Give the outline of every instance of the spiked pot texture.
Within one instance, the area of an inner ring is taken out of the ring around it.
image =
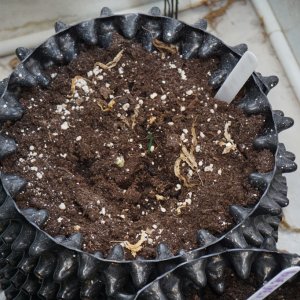
[[[0,199],[0,229],[1,233],[0,282],[9,299],[26,299],[38,297],[44,299],[135,299],[140,297],[144,299],[166,299],[166,293],[170,299],[185,299],[185,293],[192,285],[201,290],[208,282],[216,293],[222,293],[224,289],[223,268],[230,262],[239,277],[243,279],[248,278],[252,266],[262,280],[268,280],[279,269],[299,263],[297,256],[281,255],[274,252],[253,251],[248,248],[265,248],[277,238],[278,225],[281,219],[282,207],[288,205],[286,180],[282,173],[295,171],[294,155],[286,150],[283,144],[278,143],[278,133],[293,125],[293,120],[284,116],[281,111],[272,111],[266,95],[279,81],[276,76],[264,77],[255,72],[245,86],[245,95],[237,105],[248,115],[261,113],[266,117],[264,133],[253,141],[256,149],[270,149],[275,155],[275,166],[273,171],[267,174],[257,173],[249,175],[251,183],[262,191],[262,197],[255,206],[246,208],[232,205],[230,210],[236,224],[234,228],[218,238],[199,228],[198,237],[200,247],[190,252],[182,251],[174,257],[165,244],[158,245],[156,260],[146,260],[141,258],[131,261],[125,261],[123,249],[120,245],[115,246],[106,258],[100,253],[91,254],[81,251],[81,234],[75,234],[69,237],[51,237],[41,229],[47,218],[47,211],[28,208],[20,211],[12,198],[25,186],[25,181],[17,176],[1,174]],[[62,23],[56,23],[56,34],[34,50],[18,48],[16,52],[21,62],[11,76],[0,83],[0,121],[16,120],[22,117],[22,109],[17,100],[22,88],[39,85],[45,87],[50,84],[51,79],[47,78],[43,70],[54,64],[66,64],[72,60],[78,52],[78,44],[83,43],[106,48],[110,45],[113,33],[117,32],[126,38],[138,40],[148,52],[153,50],[152,39],[157,38],[167,43],[178,44],[182,56],[187,59],[193,57],[206,58],[217,56],[221,59],[218,71],[213,74],[210,84],[216,89],[220,86],[247,48],[244,44],[229,48],[221,41],[205,31],[206,23],[202,20],[191,27],[177,20],[161,16],[158,8],[153,8],[149,15],[139,14],[113,15],[109,9],[104,8],[101,13],[101,17],[69,27]],[[0,159],[16,151],[16,143],[8,137],[0,135]],[[246,250],[234,251],[227,250],[239,248]]]

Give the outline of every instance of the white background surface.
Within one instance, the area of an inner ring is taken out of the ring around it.
[[[269,0],[269,3],[277,19],[280,24],[285,35],[299,64],[300,64],[300,38],[299,29],[300,23],[299,25],[300,19],[300,0],[291,0],[285,1],[284,5],[282,5],[282,0]]]
[[[269,93],[269,99],[274,109],[279,109],[284,111],[285,115],[291,117],[295,120],[295,125],[290,129],[280,134],[280,141],[284,142],[288,150],[296,154],[296,162],[300,167],[300,103],[296,98],[283,70],[265,33],[260,20],[249,1],[236,1],[217,22],[214,29],[210,28],[213,33],[219,37],[229,45],[235,45],[241,43],[247,43],[250,50],[255,53],[259,61],[259,66],[257,70],[264,75],[277,75],[280,80],[279,84]],[[299,187],[300,169],[295,172],[286,175],[288,181],[290,205],[284,209],[284,213],[289,224],[293,226],[300,227],[300,185]],[[280,230],[278,248],[282,250],[286,250],[300,254],[300,234],[296,234]],[[201,6],[200,8],[190,9],[180,14],[179,18],[187,23],[195,23],[199,18],[207,13],[207,8]],[[8,62],[11,57],[0,58],[0,80],[11,72]],[[14,17],[10,22],[18,19],[18,14],[23,15],[23,11],[16,11]],[[101,7],[97,7],[97,10],[93,16],[97,16]],[[0,0],[0,4],[9,3],[2,0]],[[16,6],[17,1],[12,1]]]

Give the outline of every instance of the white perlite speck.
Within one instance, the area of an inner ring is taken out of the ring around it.
[[[122,107],[124,111],[127,111],[129,109],[130,105],[129,103],[125,103]]]
[[[59,209],[64,210],[66,209],[66,206],[63,202],[59,204]]]
[[[166,211],[166,209],[165,208],[161,206],[160,208],[161,212],[165,213]]]
[[[154,94],[153,92],[150,96],[151,99],[155,99],[158,95],[158,94],[154,92]]]
[[[88,77],[92,77],[93,75],[93,71],[88,71],[87,74]]]
[[[182,80],[187,80],[187,78],[185,74],[185,71],[180,68],[178,68],[178,72],[180,75]]]
[[[162,95],[161,98],[161,100],[166,100],[167,96],[166,95]]]
[[[35,147],[31,145],[29,148],[30,151],[32,151],[36,148]]]
[[[176,184],[175,191],[177,191],[181,189],[182,188],[181,184]]]
[[[36,175],[38,179],[42,179],[43,175],[41,172],[37,172]]]
[[[201,150],[201,146],[200,145],[196,145],[195,150],[198,154]]]
[[[70,113],[67,109],[66,110],[67,106],[66,104],[62,104],[60,105],[56,105],[56,108],[55,113],[66,115],[69,115]]]
[[[123,155],[121,155],[117,157],[115,161],[115,164],[120,168],[124,167],[125,163],[125,161]]]
[[[99,66],[96,66],[93,70],[94,75],[96,76],[102,72],[102,70],[100,70]]]
[[[203,132],[200,132],[200,137],[202,138],[206,137],[205,136]]]
[[[192,95],[193,93],[193,91],[191,90],[189,90],[187,91],[186,92],[187,95]]]
[[[191,205],[192,201],[190,198],[186,198],[188,199],[185,199],[185,203],[189,205]]]
[[[78,78],[80,79],[76,79],[75,86],[79,88],[81,88],[85,86],[87,86],[87,84],[86,80],[82,79],[84,78]]]
[[[77,136],[76,139],[76,141],[79,141],[83,138],[81,136]]]
[[[61,129],[63,130],[67,130],[69,127],[68,121],[67,123],[66,121],[61,124]]]
[[[64,218],[60,217],[58,219],[57,217],[57,222],[60,223],[64,220],[62,219]]]
[[[209,164],[211,165],[205,167],[204,170],[206,172],[212,172],[213,170],[213,164]]]
[[[82,90],[86,93],[84,94],[88,94],[90,90],[88,86],[87,85],[83,85],[85,86],[82,86]]]
[[[222,173],[222,169],[219,169],[218,171],[218,175],[221,175]]]

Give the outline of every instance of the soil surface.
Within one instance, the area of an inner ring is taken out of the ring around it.
[[[242,280],[238,278],[231,270],[227,270],[226,275],[226,286],[224,294],[218,296],[213,292],[209,286],[206,288],[204,293],[200,296],[194,296],[194,300],[246,300],[256,292],[261,286],[254,274],[253,274],[246,280]],[[264,300],[300,300],[300,293],[299,295],[300,287],[300,281],[298,276],[298,279],[292,281],[288,281],[266,298]]]
[[[297,279],[298,280],[295,280],[287,282],[275,291],[269,296],[264,300],[300,300],[300,282],[299,275]]]
[[[82,232],[84,240],[83,249],[87,251],[101,250],[106,254],[113,245],[122,242],[126,249],[128,259],[137,254],[147,257],[155,257],[155,248],[159,242],[166,242],[174,253],[183,248],[189,250],[197,246],[196,235],[197,230],[203,228],[217,235],[225,232],[234,225],[228,209],[231,204],[248,205],[254,204],[260,197],[259,191],[249,185],[248,177],[251,172],[268,172],[273,169],[274,159],[273,154],[266,150],[258,152],[252,148],[253,139],[261,130],[265,121],[263,115],[247,116],[238,108],[213,99],[214,92],[208,84],[211,74],[217,69],[218,59],[202,60],[196,59],[184,60],[177,54],[170,55],[160,48],[153,53],[148,53],[138,44],[115,35],[113,45],[107,50],[84,46],[79,56],[66,66],[55,66],[46,72],[54,79],[48,89],[37,87],[24,91],[20,101],[25,110],[23,118],[15,123],[7,122],[1,132],[14,138],[18,144],[17,153],[2,162],[1,171],[18,174],[28,180],[27,189],[17,196],[17,203],[21,208],[30,207],[48,210],[50,216],[44,229],[52,236]],[[174,47],[166,50],[174,53]]]

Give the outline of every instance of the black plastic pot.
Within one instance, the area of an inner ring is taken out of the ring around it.
[[[233,249],[203,256],[194,260],[188,261],[181,264],[160,276],[147,285],[139,291],[134,299],[187,299],[185,293],[191,292],[194,287],[194,292],[202,299],[213,299],[206,297],[207,289],[201,288],[196,292],[194,282],[189,281],[189,278],[180,277],[180,274],[199,266],[206,265],[206,269],[202,276],[203,280],[213,280],[220,285],[225,285],[225,276],[226,269],[232,268],[231,262],[233,257],[247,256],[251,256],[252,266],[251,275],[254,276],[261,286],[270,280],[281,271],[292,266],[300,266],[300,256],[296,254],[282,253],[276,251],[275,242],[272,238],[267,238],[264,245],[267,249]],[[291,280],[300,282],[300,276],[297,275]],[[183,290],[181,286],[187,287]]]
[[[254,144],[257,149],[269,149],[275,154],[275,166],[273,171],[266,174],[257,173],[249,175],[251,183],[262,190],[262,197],[254,207],[243,207],[232,205],[230,211],[237,224],[234,228],[220,237],[215,237],[208,232],[199,228],[198,237],[200,247],[187,253],[183,251],[174,256],[163,243],[158,246],[156,260],[146,260],[141,258],[131,261],[124,261],[124,251],[120,245],[115,246],[106,258],[100,253],[91,254],[81,251],[81,235],[77,233],[69,237],[51,237],[41,229],[47,218],[47,211],[29,208],[22,211],[17,207],[13,198],[26,184],[24,180],[14,175],[1,174],[0,197],[0,217],[1,241],[0,282],[9,299],[92,299],[134,299],[145,286],[163,274],[179,266],[175,276],[167,274],[162,285],[153,292],[143,294],[143,299],[166,299],[165,290],[172,294],[167,299],[184,299],[184,293],[191,283],[201,289],[209,282],[217,294],[224,291],[224,283],[218,273],[224,263],[220,256],[213,256],[209,259],[199,259],[206,255],[237,248],[248,249],[252,247],[263,247],[270,238],[277,239],[277,231],[282,212],[282,207],[288,205],[286,180],[282,173],[295,171],[294,154],[286,151],[284,145],[278,142],[278,132],[293,126],[293,120],[284,116],[281,111],[272,111],[266,95],[279,82],[276,76],[264,77],[255,72],[245,85],[245,96],[237,103],[247,115],[262,114],[266,116],[266,122],[263,134],[254,140]],[[152,8],[149,15],[141,14],[113,15],[109,9],[103,8],[100,18],[82,22],[70,27],[60,22],[55,24],[56,34],[34,50],[18,48],[16,52],[21,62],[9,78],[0,83],[0,121],[16,120],[22,117],[23,112],[18,100],[22,88],[38,85],[45,87],[52,81],[45,74],[43,70],[54,64],[67,64],[77,55],[80,43],[109,47],[113,32],[117,32],[126,38],[138,40],[148,52],[153,50],[152,39],[157,38],[167,43],[178,44],[183,57],[187,59],[193,57],[209,58],[217,55],[221,61],[218,71],[213,74],[210,84],[216,89],[220,86],[247,48],[244,44],[230,48],[217,38],[205,31],[206,23],[203,19],[192,27],[177,20],[160,16],[159,8]],[[226,258],[241,278],[248,278],[255,255],[252,251],[238,251],[227,254]],[[1,135],[0,140],[0,159],[16,151],[16,144],[11,138]],[[193,263],[183,265],[193,259]]]

